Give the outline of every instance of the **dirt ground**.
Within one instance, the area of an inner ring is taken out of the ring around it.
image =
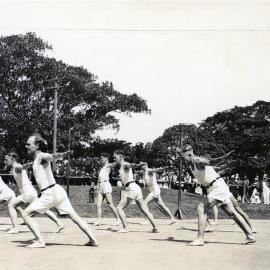
[[[88,239],[69,219],[61,219],[67,227],[59,234],[54,233],[56,228],[54,223],[44,217],[36,217],[46,242],[46,249],[29,249],[24,247],[33,236],[26,226],[20,225],[21,233],[14,235],[5,234],[5,230],[10,227],[10,220],[6,217],[0,217],[0,269],[7,270],[18,270],[41,269],[52,270],[56,269],[63,270],[82,270],[86,269],[107,270],[160,269],[184,269],[216,270],[231,269],[244,270],[269,269],[270,261],[270,220],[253,220],[257,231],[257,242],[252,245],[244,246],[239,244],[244,240],[244,235],[237,226],[230,220],[220,220],[218,225],[214,227],[215,232],[206,234],[206,243],[204,247],[190,247],[185,245],[197,235],[197,225],[196,220],[179,220],[176,224],[170,225],[167,219],[157,220],[160,233],[154,234],[149,232],[151,225],[139,225],[144,220],[140,218],[129,218],[130,233],[124,234],[116,232],[120,227],[111,226],[115,220],[108,218],[104,219],[102,225],[98,227],[91,226],[95,219],[86,219],[93,230],[100,244],[98,248],[82,246]]]

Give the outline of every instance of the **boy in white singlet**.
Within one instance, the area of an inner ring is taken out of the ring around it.
[[[133,178],[132,168],[130,163],[124,161],[124,152],[121,150],[114,150],[114,158],[116,163],[120,165],[120,171],[119,169],[120,178],[122,182],[124,190],[123,190],[120,202],[117,206],[117,210],[123,226],[123,229],[118,232],[124,233],[128,233],[129,231],[127,226],[126,217],[123,209],[128,205],[134,200],[142,212],[149,220],[153,227],[151,231],[153,233],[157,233],[158,231],[155,223],[143,199],[141,188],[136,184]]]
[[[236,222],[246,235],[246,240],[241,244],[248,244],[255,243],[256,241],[251,229],[240,214],[235,210],[231,201],[231,193],[229,190],[229,188],[223,179],[216,172],[213,167],[221,162],[225,158],[231,154],[231,152],[222,157],[209,160],[204,158],[198,157],[194,155],[191,145],[186,145],[177,151],[180,153],[182,159],[189,165],[192,172],[194,176],[198,181],[199,183],[207,188],[208,193],[207,197],[203,203],[199,203],[198,208],[198,236],[196,240],[187,245],[194,246],[204,246],[204,236],[205,228],[207,221],[207,211],[211,208],[218,203],[220,203],[223,210]]]
[[[32,156],[34,160],[33,165],[33,173],[41,193],[41,196],[32,202],[22,213],[25,222],[36,237],[36,241],[25,247],[34,248],[44,248],[45,244],[44,240],[36,223],[31,217],[35,212],[44,213],[51,208],[56,208],[60,214],[66,214],[87,236],[90,241],[84,245],[91,246],[98,246],[97,242],[92,232],[86,222],[80,217],[78,215],[73,208],[70,202],[66,192],[60,185],[56,184],[51,168],[50,162],[53,160],[61,159],[73,153],[69,151],[62,153],[56,153],[52,154],[41,152],[46,148],[47,144],[45,140],[38,134],[29,137],[26,144],[28,154]]]
[[[256,233],[256,230],[254,226],[251,222],[247,213],[243,211],[233,194],[231,192],[231,196],[230,199],[236,211],[240,214],[251,229],[253,233]],[[214,167],[214,168],[218,173],[221,177],[226,171],[225,164],[221,164],[222,162],[221,160],[221,162]],[[218,204],[213,207],[214,215],[214,221],[215,221],[214,225],[217,225],[218,223],[218,213],[219,211],[217,207],[220,204]],[[210,225],[209,229],[211,230],[211,225],[208,219],[208,224]]]
[[[7,233],[11,234],[15,234],[19,233],[17,221],[17,215],[16,208],[21,214],[21,210],[20,206],[23,204],[30,204],[38,197],[37,193],[28,177],[26,172],[26,168],[33,164],[22,165],[17,162],[17,155],[15,152],[11,152],[5,155],[5,162],[7,166],[11,169],[11,173],[13,176],[20,192],[20,196],[12,198],[8,205],[9,212],[13,226]],[[60,222],[56,216],[52,211],[49,210],[44,213],[47,216],[57,224],[57,233],[64,229],[64,225]]]
[[[114,226],[122,224],[118,214],[118,213],[113,203],[112,196],[112,187],[109,181],[109,175],[111,171],[111,168],[115,166],[115,164],[113,163],[109,163],[109,156],[111,156],[107,153],[103,152],[100,156],[102,167],[99,173],[98,180],[97,211],[98,216],[97,218],[97,222],[93,225],[97,226],[101,225],[101,218],[102,210],[101,208],[103,200],[106,199],[108,205],[111,209],[116,218],[116,223],[112,225],[114,225]]]
[[[148,167],[148,166],[147,162],[140,162],[139,166],[140,165],[144,171],[144,175],[143,177],[144,181],[148,188],[150,192],[144,200],[144,201],[148,208],[149,203],[154,200],[161,209],[165,211],[166,214],[170,217],[171,221],[170,225],[175,223],[176,221],[174,217],[171,213],[169,209],[164,203],[161,196],[160,192],[160,188],[158,185],[156,178],[156,173],[163,171],[163,168],[152,169]],[[149,220],[146,220],[146,221],[141,224],[148,224]]]
[[[15,197],[15,194],[13,190],[12,190],[6,185],[1,176],[0,177],[0,204],[7,202],[9,203],[11,200],[11,199]]]

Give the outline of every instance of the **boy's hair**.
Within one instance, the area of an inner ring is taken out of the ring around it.
[[[124,158],[124,154],[125,155],[123,150],[117,149],[115,150],[114,150],[113,154],[122,155]]]
[[[35,133],[32,135],[31,136],[35,137],[35,142],[34,140],[35,145],[38,145],[39,149],[39,150],[43,151],[47,150],[47,145],[48,147],[47,141],[44,139],[42,137],[39,133]]]
[[[100,152],[100,157],[104,157],[109,159],[110,158],[110,154],[106,152],[102,152],[101,154]]]
[[[9,156],[16,160],[18,160],[18,156],[17,153],[13,152],[10,152],[5,155],[8,156]]]

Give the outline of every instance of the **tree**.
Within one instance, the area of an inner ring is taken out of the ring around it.
[[[235,161],[232,165],[231,171],[237,172],[253,176],[258,173],[262,173],[270,170],[270,161],[269,157],[270,149],[270,102],[258,101],[251,106],[239,107],[235,107],[229,110],[217,113],[213,116],[208,118],[200,124],[201,129],[208,131],[213,139],[214,140],[224,146],[225,151],[235,150],[233,157]]]
[[[14,35],[0,38],[0,128],[4,135],[3,139],[7,149],[15,149],[22,154],[24,150],[24,143],[28,135],[34,132],[39,132],[46,138],[51,146],[52,141],[53,113],[53,104],[54,96],[51,88],[58,85],[60,87],[58,93],[58,150],[66,149],[70,130],[71,134],[71,144],[80,148],[80,141],[87,142],[91,139],[96,130],[108,127],[119,129],[119,120],[113,113],[129,114],[134,113],[151,113],[146,101],[136,94],[126,95],[115,90],[111,82],[97,83],[97,77],[82,67],[71,66],[46,55],[47,51],[52,49],[51,45],[44,41],[33,33],[28,33],[24,35]]]
[[[151,148],[151,155],[150,159],[152,159],[155,166],[171,166],[177,169],[178,165],[178,159],[172,159],[171,157],[176,154],[173,151],[173,147],[178,146],[182,144],[190,144],[193,146],[194,150],[197,155],[203,156],[210,153],[214,156],[219,156],[224,154],[224,146],[217,143],[206,130],[201,128],[194,125],[189,125],[179,124],[165,130],[162,136],[161,136],[154,141]],[[182,136],[182,143],[180,141]]]

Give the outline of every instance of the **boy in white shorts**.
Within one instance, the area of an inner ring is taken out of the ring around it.
[[[147,162],[140,162],[140,166],[142,166],[144,173],[143,179],[148,188],[150,192],[144,200],[145,204],[148,205],[151,201],[155,200],[155,201],[160,208],[169,216],[171,220],[170,224],[174,224],[176,221],[174,217],[167,206],[164,203],[161,196],[160,192],[160,188],[158,185],[156,177],[156,173],[160,172],[164,170],[163,168],[153,169],[149,168]],[[146,224],[150,221],[146,220],[143,224]]]
[[[69,151],[62,153],[57,153],[51,154],[42,152],[42,150],[46,148],[47,144],[45,140],[38,134],[29,137],[26,144],[28,154],[32,156],[34,160],[33,165],[33,171],[36,181],[42,195],[33,202],[24,210],[22,214],[26,224],[27,224],[35,236],[37,240],[33,243],[25,247],[34,248],[45,248],[45,243],[37,225],[31,217],[35,212],[44,213],[51,208],[56,208],[60,214],[66,214],[73,222],[77,224],[82,231],[89,237],[89,242],[84,245],[91,246],[98,246],[97,242],[92,232],[87,224],[74,210],[68,198],[65,190],[60,185],[56,184],[51,168],[50,162],[53,160],[61,159],[73,153]]]
[[[7,166],[11,169],[11,173],[13,176],[19,189],[20,193],[19,197],[13,197],[8,205],[9,212],[13,226],[7,233],[11,234],[15,234],[19,233],[17,221],[17,215],[16,208],[21,214],[21,210],[20,206],[23,204],[29,204],[33,202],[37,197],[37,193],[28,177],[26,172],[26,168],[33,164],[28,164],[25,166],[23,166],[17,162],[18,158],[16,152],[11,152],[5,155],[5,162]],[[60,222],[56,216],[52,211],[49,210],[44,213],[47,216],[57,224],[57,233],[64,229],[64,225]]]
[[[215,205],[221,202],[221,208],[236,222],[246,235],[246,240],[241,244],[248,244],[255,243],[256,241],[251,229],[240,214],[236,211],[231,201],[231,193],[229,190],[229,188],[223,179],[216,172],[213,167],[221,162],[225,158],[231,154],[231,152],[222,157],[209,160],[204,158],[195,156],[192,149],[191,145],[185,145],[185,146],[177,150],[180,154],[182,159],[189,165],[192,172],[194,176],[198,181],[202,185],[206,187],[208,194],[206,200],[198,205],[198,236],[196,240],[187,245],[194,246],[204,246],[204,236],[205,228],[207,221],[207,211]]]
[[[134,200],[142,212],[149,220],[153,227],[151,232],[156,233],[158,232],[156,225],[148,208],[143,200],[142,192],[140,187],[136,184],[133,178],[132,168],[130,163],[124,161],[124,152],[121,150],[115,150],[113,155],[116,163],[120,166],[119,175],[120,173],[120,178],[122,182],[124,190],[123,190],[120,202],[117,206],[117,210],[123,226],[123,229],[118,232],[125,233],[130,232],[127,226],[126,217],[123,209],[128,205]]]
[[[111,168],[115,166],[115,164],[113,163],[109,163],[109,156],[111,156],[107,153],[103,152],[100,156],[102,167],[99,173],[98,180],[97,211],[98,216],[97,221],[94,225],[97,226],[101,225],[101,218],[102,210],[101,208],[103,200],[106,199],[108,205],[111,209],[116,218],[116,223],[113,225],[120,225],[121,223],[118,213],[113,203],[112,196],[112,187],[109,181],[109,175],[111,171]]]

